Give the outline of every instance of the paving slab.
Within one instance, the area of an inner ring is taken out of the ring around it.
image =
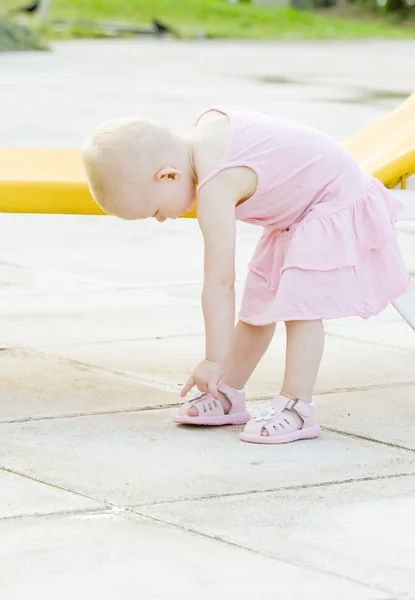
[[[220,498],[165,504],[139,509],[144,513],[232,543],[240,544],[283,560],[287,560],[352,579],[389,592],[391,597],[411,599],[415,598],[415,476],[374,481],[360,482],[304,489],[300,486],[293,490],[272,493]]]
[[[104,509],[106,504],[41,483],[0,469],[0,522],[5,519],[15,517],[20,517],[30,515],[41,515],[60,512],[78,512]]]
[[[26,519],[15,522],[0,523],[0,560],[2,575],[0,579],[0,593],[2,600],[25,600],[29,597],[47,599],[58,596],[60,600],[69,600],[75,597],[81,600],[121,598],[125,600],[143,598],[150,600],[179,596],[185,600],[235,597],[248,600],[254,597],[273,597],[276,587],[281,597],[294,597],[301,600],[317,597],[327,600],[334,598],[341,600],[388,600],[384,592],[355,582],[277,560],[199,536],[143,518],[110,513],[36,520]]]
[[[381,441],[388,444],[395,444],[410,449],[415,452],[415,386],[398,386],[371,390],[339,393],[320,396],[317,401],[318,405],[319,421],[326,426],[350,434]]]
[[[390,322],[384,322],[382,323],[377,320],[360,321],[356,318],[342,321],[330,322],[326,322],[325,327],[327,333],[339,339],[347,339],[357,342],[361,341],[373,345],[383,346],[384,348],[405,350],[410,351],[415,360],[415,333],[409,325],[402,319],[397,319]]]
[[[72,282],[74,291],[85,292],[96,289],[153,288],[195,283],[200,286],[203,279],[203,240],[196,221],[192,219],[180,219],[173,222],[157,223],[151,220],[128,222],[109,217],[99,217],[56,215],[24,215],[0,214],[0,224],[4,233],[0,243],[3,260],[0,266],[0,306],[9,312],[14,306],[4,303],[11,292],[15,296],[28,291],[37,292],[52,291],[55,282],[55,291],[69,290]],[[238,223],[237,232],[236,275],[241,281],[245,278],[247,267],[262,229],[248,224]],[[415,234],[403,229],[398,234],[409,263],[415,255]],[[58,246],[59,252],[51,251]],[[45,280],[49,285],[45,291]]]
[[[28,215],[0,214],[0,224],[4,230],[4,236],[0,241],[0,249],[3,254],[3,266],[18,267],[22,272],[30,271],[26,279],[42,274],[57,275],[78,282],[100,285],[104,288],[116,286],[173,285],[178,282],[201,282],[203,278],[203,238],[195,219],[181,219],[159,223],[153,219],[142,221],[123,221],[109,216]],[[237,275],[244,274],[251,255],[262,230],[251,225],[238,223]],[[59,252],[51,251],[59,247]]]
[[[53,294],[59,292],[64,298],[67,293],[78,294],[90,290],[91,286],[84,282],[69,279],[67,275],[63,272],[53,271],[51,272],[31,269],[26,267],[22,264],[12,262],[15,248],[19,246],[16,239],[14,244],[2,244],[1,249],[4,261],[0,266],[0,305],[2,310],[16,309],[16,305],[12,303],[11,299],[21,298],[25,305],[26,311],[28,307],[27,295],[30,294],[32,298],[42,296],[44,301],[46,294]]]
[[[172,421],[176,409],[161,409],[133,413],[102,415],[57,419],[0,425],[0,453],[4,467],[29,474],[35,478],[121,506],[134,505],[219,494],[236,493],[339,480],[415,472],[415,454],[405,451],[332,433],[324,433],[320,439],[273,448],[241,443],[238,436],[241,427],[213,428],[178,427]]]
[[[200,309],[196,307],[171,303],[166,300],[164,306],[150,305],[133,307],[128,310],[124,309],[103,311],[97,306],[95,311],[70,314],[45,314],[37,315],[30,311],[15,316],[5,315],[0,318],[0,326],[1,336],[9,345],[44,348],[52,347],[58,344],[66,344],[73,345],[106,341],[115,341],[133,339],[160,338],[164,336],[177,336],[183,334],[183,323],[186,323],[187,334],[196,333],[200,334],[203,330],[203,317]],[[82,297],[77,297],[74,301],[79,305],[82,301]]]
[[[156,405],[170,405],[178,401],[177,394],[144,386],[136,381],[100,370],[96,370],[58,358],[24,350],[5,349],[0,352],[0,423],[15,421],[93,413],[140,409]]]
[[[414,70],[414,41],[363,40],[359,41],[258,43],[242,41],[200,41],[194,42],[170,40],[86,40],[55,44],[52,53],[26,53],[22,56],[7,54],[2,60],[2,79],[4,86],[1,101],[2,111],[10,116],[3,128],[3,145],[16,146],[20,145],[78,147],[87,132],[98,123],[113,117],[139,114],[169,122],[179,127],[188,127],[190,121],[203,106],[219,104],[232,105],[240,104],[242,97],[245,107],[303,120],[340,138],[344,137],[399,103],[403,95],[412,91],[407,75]],[[111,89],[108,88],[107,71],[113,72]],[[31,104],[25,104],[28,86],[31,91]],[[93,70],[94,80],[89,76]]]

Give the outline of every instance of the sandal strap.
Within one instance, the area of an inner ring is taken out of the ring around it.
[[[200,404],[202,408],[202,413],[199,408],[200,417],[204,413],[209,413],[218,415],[224,414],[223,407],[220,401],[216,400],[212,397],[210,393],[204,393],[189,401],[187,404],[192,406]]]
[[[257,422],[266,421],[270,421],[275,418],[286,409],[295,411],[303,420],[311,416],[314,410],[314,402],[307,402],[298,398],[292,399],[281,396],[278,397],[277,406],[275,401],[266,405],[262,410],[257,412],[253,417]]]
[[[308,402],[298,398],[296,399],[290,399],[286,406],[286,408],[290,410],[294,410],[303,420],[308,417],[313,413],[315,406],[314,401]]]
[[[192,398],[188,401],[189,405],[190,403],[194,404],[199,402],[205,399],[205,398],[208,394],[207,393],[203,393],[198,395],[193,398]]]
[[[215,400],[209,392],[205,392],[187,402],[180,407],[179,412],[180,415],[186,415],[188,410],[193,407],[197,407],[199,414],[198,416],[221,416],[225,414],[222,404],[219,400]],[[245,395],[245,391],[236,390],[224,382],[220,382],[217,389],[226,396],[230,403],[229,415],[236,414],[234,415],[246,414]]]

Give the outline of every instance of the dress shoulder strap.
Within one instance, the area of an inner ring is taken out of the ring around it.
[[[204,185],[210,180],[214,178],[218,173],[232,165],[225,163],[224,159],[228,154],[228,148],[219,164],[217,168],[212,171],[207,175],[199,181],[197,188],[196,193],[199,193],[200,188]],[[229,143],[232,137],[232,124],[229,115],[227,111],[220,107],[215,106],[213,107],[209,107],[200,112],[197,116],[195,122],[195,127],[197,124],[204,115],[210,112],[216,112],[220,113],[224,115],[229,118],[231,129],[230,134]]]

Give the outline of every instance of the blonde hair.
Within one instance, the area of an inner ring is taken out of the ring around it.
[[[95,200],[104,210],[111,192],[116,188],[118,195],[123,196],[123,189],[131,190],[134,185],[136,188],[141,174],[142,181],[149,177],[149,168],[154,166],[154,175],[162,166],[167,154],[174,157],[174,148],[176,144],[176,136],[169,128],[154,121],[132,117],[111,120],[97,127],[91,136],[87,138],[83,145],[81,154],[90,189]]]

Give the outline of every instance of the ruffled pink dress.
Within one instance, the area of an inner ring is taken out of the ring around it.
[[[258,184],[255,194],[236,208],[236,220],[262,226],[264,230],[250,263],[239,317],[242,321],[255,325],[264,325],[278,321],[328,319],[356,315],[366,318],[377,314],[409,288],[410,280],[397,241],[394,225],[397,214],[403,207],[402,203],[376,179],[362,170],[349,152],[334,140],[322,133],[299,123],[245,111],[215,107],[205,110],[199,117],[212,110],[225,114],[229,119],[231,130],[228,146],[219,166],[199,183],[198,189],[222,170],[232,167],[248,167],[256,173]]]

